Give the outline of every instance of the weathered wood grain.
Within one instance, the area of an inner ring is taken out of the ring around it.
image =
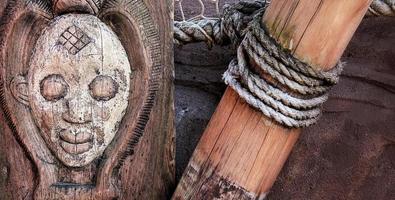
[[[198,145],[187,167],[172,199],[264,199],[269,191],[286,160],[302,129],[287,129],[277,124],[249,106],[232,90],[228,88],[215,112]],[[263,22],[268,28],[271,34],[284,48],[288,48],[300,59],[309,63],[317,69],[330,69],[336,64],[369,6],[370,0],[349,1],[343,0],[330,1],[320,0],[280,0],[272,2],[263,18]],[[255,62],[250,64],[255,67]]]
[[[264,22],[274,38],[275,38],[286,48],[291,50],[295,56],[319,69],[326,70],[330,69],[337,63],[354,33],[365,13],[372,1],[370,0],[360,0],[356,1],[340,0],[331,1],[329,0],[314,0],[310,1],[298,0],[280,0],[274,2],[267,10],[263,19]]]
[[[51,5],[46,1],[35,1],[9,0],[1,3],[3,8],[0,27],[1,105],[1,166],[0,197],[6,199],[160,199],[168,198],[174,185],[174,167],[173,84],[172,38],[171,29],[172,1],[151,2],[142,0],[108,1],[83,1],[65,0],[53,1]]]

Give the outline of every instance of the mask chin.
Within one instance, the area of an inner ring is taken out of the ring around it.
[[[94,157],[88,156],[91,155],[93,150],[89,150],[89,151],[82,154],[74,155],[76,154],[71,154],[67,152],[62,149],[62,151],[58,151],[57,157],[65,166],[72,167],[83,167],[89,164],[94,160],[97,159],[98,156]],[[58,148],[62,148],[64,147],[60,147]]]

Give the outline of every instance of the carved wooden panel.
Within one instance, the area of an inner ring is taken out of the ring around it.
[[[174,182],[172,75],[172,40],[171,29],[172,1],[153,2],[142,0],[85,0],[54,0],[50,2],[43,0],[6,0],[0,7],[1,23],[0,27],[1,69],[0,89],[1,111],[1,135],[0,158],[4,181],[0,182],[0,198],[23,199],[161,199],[169,195]]]

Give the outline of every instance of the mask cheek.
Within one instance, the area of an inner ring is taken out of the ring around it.
[[[103,105],[104,106],[99,106],[94,110],[96,110],[95,114],[96,112],[96,116],[98,120],[99,121],[100,121],[104,122],[109,120],[110,118],[110,111],[107,106]]]
[[[50,133],[54,126],[53,114],[48,112],[43,112],[42,115],[41,122],[42,120],[41,124],[41,128],[44,133]]]
[[[106,103],[100,103],[96,106],[95,107],[94,111],[93,126],[94,133],[98,145],[103,145],[107,143],[112,140],[111,132],[111,128],[112,124],[110,123],[111,115],[111,110],[107,107],[109,106],[104,104],[108,103],[109,102],[104,102]]]
[[[49,108],[49,109],[36,110],[35,112],[35,116],[38,120],[38,126],[43,137],[47,140],[52,141],[56,140],[56,134],[58,126],[58,121],[56,116],[60,114],[54,109]]]
[[[98,145],[103,145],[105,142],[105,136],[103,128],[99,127],[94,127],[93,132],[94,130],[94,134],[96,138],[96,140]]]
[[[33,116],[38,123],[39,127],[43,133],[48,134],[50,133],[60,125],[59,122],[60,119],[63,111],[63,106],[61,106],[61,101],[60,101],[56,103],[52,103],[46,102],[38,98],[32,98],[32,110]]]

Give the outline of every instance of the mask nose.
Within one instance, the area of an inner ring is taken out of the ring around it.
[[[70,99],[66,99],[65,104],[65,108],[66,106],[65,112],[62,113],[62,117],[66,122],[74,124],[83,124],[92,122],[92,115],[91,106],[88,101],[80,97]]]

